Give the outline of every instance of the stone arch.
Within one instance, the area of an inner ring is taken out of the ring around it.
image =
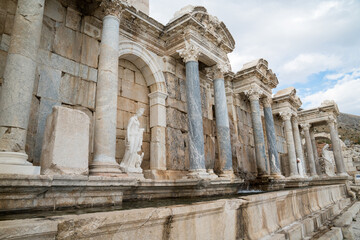
[[[119,46],[119,58],[127,60],[136,66],[142,73],[147,85],[150,89],[150,92],[148,96],[150,99],[150,129],[151,133],[150,150],[150,171],[155,170],[166,170],[166,149],[165,144],[166,114],[166,106],[165,100],[167,96],[167,91],[165,79],[161,67],[156,58],[157,57],[139,44],[131,41],[120,41]],[[152,176],[155,174],[147,174]]]

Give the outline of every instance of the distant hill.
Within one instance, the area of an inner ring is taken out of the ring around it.
[[[344,113],[340,113],[338,117],[338,130],[340,137],[342,141],[349,140],[353,143],[360,144],[360,116],[349,114]],[[329,133],[329,129],[326,125],[321,127],[316,127],[316,130],[320,132],[324,131],[325,132]]]

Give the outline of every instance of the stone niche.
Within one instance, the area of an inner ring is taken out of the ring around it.
[[[61,174],[72,175],[88,175],[89,139],[89,131],[90,121],[88,116],[81,111],[59,106],[55,106],[51,115],[48,117],[45,130],[41,158],[41,173],[47,175],[57,175]]]
[[[118,80],[119,82],[117,112],[117,131],[116,154],[116,158],[117,162],[121,162],[125,153],[125,145],[126,129],[130,118],[135,114],[137,109],[144,108],[145,110],[144,114],[139,119],[140,123],[140,127],[145,129],[143,137],[142,151],[145,153],[141,167],[144,170],[150,169],[150,114],[149,99],[148,95],[150,92],[145,79],[141,71],[133,64],[129,61],[124,59],[119,59],[119,76]]]

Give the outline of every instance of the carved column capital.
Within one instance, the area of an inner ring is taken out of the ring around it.
[[[270,97],[266,97],[262,99],[262,100],[264,107],[271,108],[272,100]]]
[[[190,41],[185,41],[185,48],[181,49],[182,50],[177,50],[178,53],[185,63],[191,61],[198,61],[198,59],[200,55],[200,49],[194,45],[195,44],[188,42]]]
[[[127,0],[102,0],[100,4],[100,6],[102,6],[104,8],[105,16],[107,16],[111,15],[117,17],[119,20],[121,16],[121,15],[125,8],[126,6],[127,8],[128,4]]]
[[[329,116],[327,120],[327,121],[329,125],[332,124],[336,124],[337,123],[336,119],[332,116]]]
[[[206,75],[208,78],[213,80],[218,79],[224,79],[224,74],[230,71],[230,67],[231,68],[229,63],[219,63],[212,67],[206,68]]]
[[[292,115],[293,115],[291,111],[284,111],[279,113],[281,118],[285,121],[290,120],[291,120]]]
[[[255,100],[259,100],[262,95],[263,95],[263,91],[256,85],[255,86],[251,86],[251,88],[249,90],[245,91],[245,95],[252,101]]]
[[[307,123],[302,123],[304,124],[300,124],[301,128],[305,131],[309,131],[311,126],[311,124]]]

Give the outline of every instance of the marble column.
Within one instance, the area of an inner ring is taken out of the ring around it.
[[[263,99],[264,111],[265,122],[267,139],[268,141],[268,151],[270,170],[270,175],[279,178],[283,178],[280,167],[279,157],[277,148],[277,144],[275,128],[274,122],[271,105],[271,99],[267,97]]]
[[[321,175],[322,173],[321,174],[321,169],[320,165],[319,160],[317,149],[317,145],[316,143],[314,129],[312,128],[310,128],[310,136],[312,147],[314,159],[316,169],[317,173]]]
[[[261,117],[260,106],[259,97],[263,94],[262,90],[258,87],[253,87],[244,93],[249,97],[250,101],[251,108],[252,124],[254,136],[255,146],[256,157],[256,161],[258,176],[265,176],[269,175],[267,164],[266,154],[265,149],[265,141],[262,123]]]
[[[27,161],[28,157],[25,151],[26,138],[29,121],[30,109],[35,79],[35,73],[37,64],[36,61],[40,40],[44,8],[44,0],[18,0],[16,13],[14,19],[14,23],[4,73],[4,79],[0,96],[0,173],[19,174],[40,174],[40,167],[35,167]]]
[[[222,174],[220,175],[225,177],[233,175],[232,156],[230,134],[228,113],[226,97],[223,72],[224,73],[230,69],[227,65],[219,65],[219,63],[214,72],[214,87],[215,109],[216,121],[217,137],[219,153],[219,160],[221,164],[222,168]]]
[[[105,16],[103,20],[103,25],[100,49],[97,86],[96,101],[95,127],[94,144],[94,158],[92,163],[90,166],[90,174],[93,175],[116,176],[121,174],[120,165],[115,161],[116,141],[117,103],[118,87],[118,73],[119,31],[120,15],[123,10],[122,0],[103,0],[101,3],[105,10]]]
[[[293,133],[295,145],[296,156],[300,161],[300,163],[299,172],[302,177],[306,177],[306,169],[305,160],[302,147],[301,138],[299,129],[299,125],[297,115],[294,115],[292,118],[292,123]]]
[[[188,135],[189,141],[189,158],[190,162],[189,177],[195,177],[193,178],[202,177],[207,177],[208,175],[206,171],[205,163],[204,144],[203,125],[201,103],[199,71],[198,56],[199,58],[200,53],[199,49],[193,44],[186,41],[185,44],[186,44],[184,49],[177,51],[183,59],[185,63],[186,67],[186,90],[187,104],[188,114],[187,112],[188,119],[189,131]]]
[[[301,127],[304,131],[307,154],[309,165],[310,174],[312,177],[316,177],[317,175],[316,167],[314,158],[312,145],[311,141],[310,130],[310,124],[304,123],[306,124],[301,124]]]
[[[299,177],[298,171],[297,168],[296,154],[294,140],[293,134],[291,121],[292,113],[289,111],[285,111],[280,113],[280,115],[284,121],[285,127],[285,134],[287,146],[289,164],[290,172],[290,178],[294,178]]]
[[[340,143],[340,140],[337,132],[336,125],[335,126],[336,121],[334,117],[329,117],[328,121],[328,125],[330,129],[330,134],[332,145],[335,162],[337,170],[337,175],[344,176],[348,176],[344,164],[343,156],[342,155],[342,151]]]

